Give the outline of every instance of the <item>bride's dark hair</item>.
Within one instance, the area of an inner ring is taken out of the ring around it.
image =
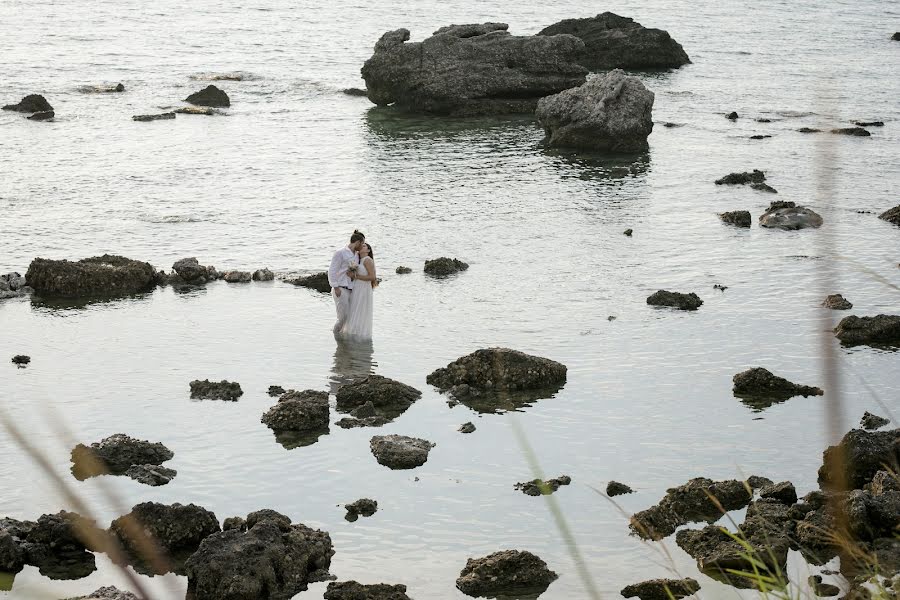
[[[373,259],[374,261],[374,253],[372,248],[370,244],[366,242],[364,242],[369,252],[369,257]]]

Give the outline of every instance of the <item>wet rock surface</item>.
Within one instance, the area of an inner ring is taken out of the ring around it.
[[[889,424],[890,420],[873,414],[867,411],[866,411],[860,421],[860,425],[866,430],[875,430]]]
[[[635,492],[632,488],[625,484],[615,481],[610,481],[606,488],[606,492],[607,496],[612,497],[620,495],[629,494]]]
[[[331,287],[328,278],[327,272],[321,272],[323,273],[318,273],[286,280],[286,283],[302,287],[310,288],[322,293],[331,294]]]
[[[161,120],[169,120],[177,118],[175,112],[167,112],[165,113],[156,114],[136,115],[132,116],[133,121],[142,122],[147,122]]]
[[[467,422],[460,426],[458,430],[460,432],[466,434],[474,432],[476,428],[474,424],[470,422]]]
[[[273,406],[262,416],[261,421],[275,432],[292,431],[328,431],[330,412],[327,392],[311,390],[303,391],[289,391],[280,396],[278,402]]]
[[[228,96],[224,91],[213,85],[210,85],[205,88],[188,96],[185,101],[194,105],[212,107],[230,107],[230,100]]]
[[[900,316],[886,315],[878,315],[874,317],[865,317],[849,316],[842,319],[834,331],[837,338],[846,345],[886,345],[893,346],[900,345]]]
[[[552,582],[558,578],[557,574],[548,568],[547,564],[537,556],[527,551],[507,550],[494,553],[484,557],[468,560],[456,582],[456,587],[465,594],[474,597],[493,597],[503,594],[539,594],[546,590]]]
[[[218,273],[214,267],[200,265],[196,257],[189,257],[178,260],[172,265],[172,269],[183,282],[194,284],[201,284],[218,279]]]
[[[38,121],[47,121],[52,120],[55,116],[55,111],[43,111],[41,112],[37,112],[27,117],[25,117],[29,120]]]
[[[769,185],[765,183],[761,182],[751,183],[750,187],[755,190],[762,191],[770,193],[778,193],[776,189]]]
[[[351,503],[345,504],[344,507],[347,512],[344,518],[348,521],[353,522],[357,520],[359,516],[369,517],[373,515],[377,512],[377,501],[367,498],[363,498]]]
[[[642,600],[677,600],[694,594],[701,589],[698,582],[690,577],[683,579],[655,579],[627,586],[621,590],[621,595],[626,598],[636,597]]]
[[[224,272],[224,280],[229,283],[246,283],[252,281],[252,276],[251,272],[247,271],[232,270]]]
[[[324,600],[411,600],[406,594],[406,586],[401,584],[392,585],[388,584],[361,584],[355,581],[330,582],[324,594]]]
[[[3,106],[1,110],[29,113],[33,113],[53,111],[53,108],[43,95],[35,94],[31,94],[26,96],[16,104],[8,104]]]
[[[399,266],[395,269],[396,274],[408,274],[412,273],[412,269],[408,267],[404,266]]]
[[[508,25],[500,23],[488,23],[477,25],[455,25],[440,29],[422,42],[409,42],[410,32],[406,28],[386,32],[375,45],[373,56],[363,65],[362,72],[370,101],[380,106],[393,105],[408,111],[442,115],[463,116],[533,112],[538,99],[584,83],[587,70],[575,62],[585,43],[573,36],[512,36],[506,30]]]
[[[682,46],[665,31],[658,29],[646,28],[632,19],[607,12],[589,18],[567,19],[554,24],[540,31],[537,35],[549,36],[563,34],[571,34],[584,41],[584,50],[575,58],[578,63],[592,71],[606,71],[619,68],[624,69],[660,69],[675,68],[691,62]]]
[[[825,490],[833,487],[842,479],[846,481],[850,489],[859,489],[872,480],[879,471],[884,470],[885,466],[900,473],[900,429],[885,431],[869,431],[854,429],[847,433],[838,445],[827,448],[823,454],[823,464],[818,473],[818,480],[821,488]]]
[[[766,179],[764,171],[754,169],[752,172],[737,172],[729,174],[715,181],[715,185],[737,185],[757,183],[763,183]]]
[[[283,387],[276,385],[272,385],[268,387],[267,394],[272,397],[277,397],[282,395],[286,393],[286,391]]]
[[[210,107],[192,106],[181,107],[173,111],[178,114],[212,116],[220,114],[224,114],[223,112]]]
[[[748,505],[752,497],[748,485],[743,482],[735,480],[715,481],[705,478],[695,478],[683,485],[669,489],[661,501],[651,508],[634,514],[631,520],[630,527],[634,533],[643,538],[657,540],[672,534],[680,526],[693,522],[713,522],[722,516],[722,510],[736,510]],[[715,503],[710,497],[717,499]]]
[[[109,93],[121,93],[125,91],[125,87],[121,82],[116,84],[105,84],[89,85],[80,87],[79,91],[83,93],[93,94],[94,93],[98,94]]]
[[[370,441],[370,448],[378,463],[393,469],[413,469],[426,463],[430,449],[436,445],[424,439],[393,434],[385,436],[373,436]]]
[[[11,362],[17,366],[17,368],[25,368],[31,362],[31,358],[26,355],[16,355],[12,357]]]
[[[664,290],[659,290],[647,298],[647,305],[669,307],[691,311],[696,310],[704,303],[696,293],[686,293],[672,292]]]
[[[797,503],[798,497],[794,486],[790,481],[785,481],[776,484],[766,485],[759,490],[760,497],[764,499],[772,499],[789,506]]]
[[[139,465],[146,467],[158,466],[174,457],[174,453],[160,443],[137,439],[124,434],[116,434],[87,446],[79,444],[71,451],[72,473],[77,479],[82,480],[102,474],[124,475],[134,466]]]
[[[852,127],[848,128],[840,128],[832,129],[831,133],[851,136],[862,137],[868,137],[872,134],[865,129],[861,127]]]
[[[647,139],[653,129],[652,110],[655,96],[638,78],[625,75],[623,71],[616,69],[602,76],[593,77],[581,86],[565,90],[557,94],[543,98],[538,102],[535,114],[545,132],[545,143],[550,147],[609,152],[645,152],[650,148]]]
[[[773,202],[768,209],[758,218],[762,227],[786,230],[797,230],[809,228],[819,228],[823,223],[823,219],[819,214],[806,207],[798,207],[792,202]]]
[[[125,475],[143,484],[153,486],[159,486],[168,484],[177,475],[177,471],[173,469],[156,465],[145,464],[141,465],[133,465],[126,470]]]
[[[149,290],[154,287],[156,273],[152,265],[120,256],[104,255],[99,257],[86,258],[76,262],[35,258],[30,265],[25,277],[30,285],[38,294],[63,297],[98,296],[114,296],[127,295]]]
[[[249,514],[245,523],[246,529],[235,528],[211,535],[203,540],[198,550],[186,562],[185,569],[188,579],[187,597],[196,600],[287,600],[307,588],[309,583],[326,580],[329,576],[328,571],[334,551],[328,533],[310,528],[302,524],[292,524],[289,518],[270,509]]]
[[[243,393],[239,383],[225,380],[218,382],[214,382],[208,380],[195,380],[190,383],[190,397],[196,399],[222,400],[225,401],[237,401]]]
[[[794,396],[819,396],[824,394],[822,389],[815,387],[795,384],[781,377],[776,376],[766,369],[761,367],[755,367],[734,375],[733,380],[733,394],[750,407],[761,410],[779,402],[782,402]]]
[[[437,369],[426,377],[426,382],[444,391],[464,385],[471,389],[485,392],[507,390],[539,390],[564,384],[567,370],[565,365],[548,359],[505,348],[490,348],[478,350],[451,363],[446,367]]]
[[[724,223],[741,227],[747,228],[751,227],[752,221],[750,212],[745,210],[739,210],[737,211],[732,211],[718,214],[719,216]]]
[[[535,479],[527,482],[516,483],[514,489],[522,491],[525,495],[533,496],[548,495],[557,491],[560,486],[571,484],[571,476],[563,475],[559,477],[546,480]]]
[[[426,260],[424,267],[424,272],[429,275],[436,277],[446,277],[468,269],[470,265],[455,258],[441,257],[436,259]]]
[[[173,572],[184,574],[184,561],[197,550],[203,540],[222,530],[214,513],[194,504],[183,505],[178,503],[168,505],[155,502],[144,502],[133,507],[131,512],[112,521],[109,531],[118,541],[125,553],[126,560],[140,572],[147,574]]]
[[[60,511],[59,513],[42,515],[37,521],[20,521],[8,518],[0,519],[0,562],[5,571],[16,573],[26,564],[36,566],[41,574],[55,580],[81,579],[96,570],[95,558],[91,550],[101,550],[99,543],[103,538],[103,533],[94,522],[72,512]]]
[[[336,394],[336,407],[339,412],[350,412],[358,423],[352,424],[346,423],[341,427],[354,426],[379,426],[389,422],[401,415],[416,401],[422,396],[420,391],[401,382],[377,375],[370,375],[364,378],[356,380],[342,386]]]
[[[822,304],[823,307],[829,308],[835,310],[847,310],[852,309],[853,305],[840,294],[833,294],[826,297]]]
[[[128,591],[119,590],[119,589],[113,586],[105,586],[107,587],[102,587],[87,595],[66,599],[69,600],[141,600],[138,596]]]
[[[263,268],[253,272],[252,277],[252,281],[270,281],[274,280],[274,273],[267,268]]]
[[[900,204],[890,209],[879,215],[878,219],[884,220],[895,225],[900,225]]]

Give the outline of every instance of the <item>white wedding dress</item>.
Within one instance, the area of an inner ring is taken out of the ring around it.
[[[350,314],[341,331],[343,335],[366,340],[372,339],[373,321],[373,308],[374,300],[371,282],[356,280],[350,298]],[[369,260],[365,260],[358,266],[358,274],[368,276],[366,265]]]

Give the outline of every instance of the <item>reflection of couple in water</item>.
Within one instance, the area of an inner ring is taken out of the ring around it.
[[[339,337],[332,367],[331,386],[331,393],[336,393],[340,387],[356,379],[364,378],[371,374],[377,364],[373,361],[374,349],[372,340],[355,340],[343,339]]]

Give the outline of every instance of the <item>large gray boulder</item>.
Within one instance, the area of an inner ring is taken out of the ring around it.
[[[761,227],[788,230],[796,230],[808,228],[819,228],[823,223],[823,219],[819,214],[806,207],[797,207],[794,202],[777,201],[771,204],[769,209],[759,217]]]
[[[261,421],[275,432],[290,431],[308,431],[327,430],[329,426],[329,405],[327,392],[311,390],[287,392],[280,397],[277,403],[262,416]]]
[[[569,89],[539,100],[535,114],[546,132],[545,142],[550,146],[587,150],[618,152],[642,152],[648,150],[647,138],[653,130],[652,111],[654,96],[637,77],[626,76],[623,71],[616,69],[604,75],[593,77],[580,87]]]
[[[430,450],[435,444],[423,439],[393,434],[395,435],[377,436],[372,437],[370,441],[370,449],[379,464],[383,465],[395,470],[410,469],[423,465],[427,461]]]
[[[818,472],[818,481],[822,489],[839,488],[843,481],[849,489],[859,489],[871,482],[877,473],[887,468],[895,472],[900,471],[900,429],[881,431],[867,431],[855,428],[846,434],[837,446],[831,446],[823,452],[823,463]]]
[[[834,330],[836,337],[843,343],[847,345],[858,345],[862,344],[875,345],[900,345],[900,315],[882,315],[871,317],[848,316],[842,319]]]
[[[287,600],[307,589],[309,583],[326,580],[329,576],[328,569],[334,552],[329,534],[300,524],[292,524],[289,518],[270,509],[249,514],[242,526],[213,534],[204,539],[199,548],[187,561],[185,569],[188,579],[187,597],[193,600]]]
[[[546,590],[558,577],[541,558],[527,551],[505,550],[478,559],[468,559],[456,582],[456,587],[465,594],[474,597],[486,596],[491,597],[511,595],[517,597],[523,594],[539,594]]]
[[[446,390],[465,385],[472,389],[482,391],[508,391],[540,389],[562,385],[566,380],[567,369],[565,365],[549,359],[506,348],[489,348],[479,350],[460,358],[443,368],[439,368],[427,376],[426,381],[442,390]]]
[[[1,108],[3,110],[27,113],[36,113],[53,111],[53,107],[49,103],[42,95],[36,94],[29,94],[22,99],[19,103],[5,105]]]
[[[353,423],[343,423],[341,427],[354,426],[378,426],[388,423],[402,414],[416,401],[422,396],[420,391],[401,382],[377,375],[370,375],[364,378],[356,380],[341,387],[336,394],[336,409],[341,412],[350,412],[357,420]]]
[[[691,62],[683,47],[664,30],[647,28],[631,19],[607,11],[594,17],[563,20],[540,31],[537,35],[548,35],[571,34],[583,40],[585,45],[584,51],[577,57],[577,62],[593,71],[604,71],[618,68],[625,69],[657,69],[676,68]]]
[[[97,257],[88,258],[75,262],[35,258],[30,265],[25,277],[31,287],[39,294],[64,297],[97,296],[111,296],[126,295],[148,290],[154,288],[156,273],[152,265],[120,256],[105,255]]]
[[[458,116],[533,112],[538,99],[583,84],[587,70],[574,61],[584,47],[584,42],[573,36],[512,36],[506,30],[508,25],[500,23],[487,23],[479,25],[455,25],[440,29],[422,42],[409,42],[410,32],[404,28],[385,33],[376,44],[373,56],[363,65],[362,72],[370,101],[381,106],[392,104],[411,112]]]

